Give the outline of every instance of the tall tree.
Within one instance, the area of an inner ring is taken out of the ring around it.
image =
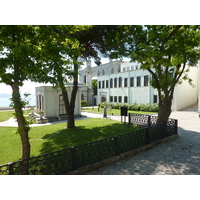
[[[40,52],[37,59],[37,65],[44,69],[40,74],[34,75],[36,80],[39,82],[52,83],[54,87],[60,89],[62,93],[68,118],[67,123],[67,128],[75,128],[74,115],[75,102],[78,89],[78,71],[79,67],[82,62],[78,59],[81,55],[81,49],[83,48],[80,43],[74,35],[83,30],[89,28],[89,26],[74,26],[38,26],[38,39],[40,42]],[[71,90],[71,94],[69,95],[66,87],[70,80],[73,82],[73,86]]]
[[[23,86],[24,81],[29,79],[29,75],[35,71],[34,55],[37,50],[36,45],[34,45],[35,32],[34,31],[35,28],[32,26],[19,26],[13,25],[15,26],[0,26],[0,82],[4,83],[7,85],[11,86],[12,90],[12,99],[16,117],[18,125],[18,133],[20,134],[22,146],[22,159],[27,159],[30,157],[30,145],[29,140],[28,133],[30,129],[29,124],[24,116],[23,111],[24,103],[22,100],[20,92],[20,87]],[[21,174],[28,174],[28,160],[23,161],[24,167],[21,168]]]
[[[48,82],[52,83],[55,87],[60,88],[62,92],[66,110],[68,118],[67,124],[67,128],[75,128],[74,113],[75,101],[78,88],[78,73],[81,62],[88,58],[94,58],[96,64],[100,64],[100,58],[99,53],[106,56],[106,51],[104,48],[105,35],[113,26],[76,26],[78,25],[71,26],[67,26],[38,26],[38,36],[39,36],[38,40],[41,41],[41,52],[38,64],[42,64],[44,69],[43,73],[38,74],[39,77],[38,82]],[[69,95],[66,89],[66,84],[68,80],[73,80],[73,86],[71,92],[71,96],[69,99]]]
[[[137,61],[141,64],[141,68],[149,71],[152,74],[151,85],[158,90],[159,101],[158,124],[165,124],[171,113],[171,108],[175,85],[180,84],[182,79],[187,80],[191,83],[191,80],[188,76],[189,67],[196,65],[200,57],[199,44],[200,46],[200,35],[199,26],[163,25],[150,25],[146,26],[120,26],[121,31],[117,33],[113,44],[110,49],[110,54],[114,57],[127,57],[131,58],[131,61]]]

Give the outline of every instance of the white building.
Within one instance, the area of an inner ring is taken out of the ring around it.
[[[39,87],[36,87],[36,112],[43,111],[44,113],[44,117],[49,119],[49,121],[56,121],[56,117],[58,119],[66,119],[66,112],[64,103],[63,98],[62,92],[59,90],[53,89],[53,87],[51,86],[43,86]],[[80,88],[79,88],[76,96],[75,107],[74,113],[75,117],[81,115],[81,95]],[[72,88],[67,88],[68,94],[70,99],[70,97]]]
[[[96,77],[98,81],[98,92],[96,102],[97,104],[104,101],[114,103],[123,103],[132,104],[137,103],[139,104],[144,103],[148,103],[152,104],[154,103],[158,103],[158,95],[157,90],[151,87],[149,83],[149,79],[151,78],[151,74],[146,70],[142,70],[137,62],[133,63],[122,61],[116,61],[112,62],[99,66],[91,68],[89,60],[89,68],[87,63],[86,69],[80,72],[80,82],[87,85],[93,77]],[[198,85],[197,80],[199,80],[198,75],[200,72],[200,70],[198,74],[198,66],[190,68],[189,76],[193,81],[194,87],[189,85],[188,81],[183,81],[182,84],[175,86],[174,96],[172,104],[172,110],[179,110],[191,105],[197,103],[198,91]],[[89,70],[89,76],[87,75]]]

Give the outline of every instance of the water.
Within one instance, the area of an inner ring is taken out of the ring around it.
[[[0,107],[9,107],[10,103],[11,105],[11,99],[10,101],[11,95],[12,94],[8,95],[10,94],[1,94],[0,97]],[[30,101],[29,102],[29,106],[36,106],[35,94],[31,94],[29,97]]]

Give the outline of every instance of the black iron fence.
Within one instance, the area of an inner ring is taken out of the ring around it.
[[[64,174],[68,172],[73,171],[81,167],[103,160],[120,154],[143,146],[172,135],[177,134],[177,120],[170,120],[166,125],[152,126],[144,128],[127,133],[101,140],[62,150],[30,158],[28,163],[29,174],[34,175],[53,175]],[[0,174],[5,175],[17,175],[21,174],[21,171],[24,166],[24,160],[19,161],[0,166]]]
[[[128,116],[128,122],[132,124],[137,125],[144,127],[148,127],[155,126],[157,121],[157,119],[158,117],[154,115],[146,115],[133,113],[129,113]],[[175,119],[171,119],[169,118],[167,123],[168,125],[173,124],[174,124],[176,120]]]

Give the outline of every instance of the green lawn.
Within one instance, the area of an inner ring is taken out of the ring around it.
[[[102,119],[90,119],[80,120],[76,121],[76,128],[72,129],[66,129],[66,123],[62,123],[37,127],[32,128],[29,133],[31,148],[31,157],[36,156],[47,153],[82,144],[102,139],[129,132],[139,128],[135,126],[128,126],[120,122],[108,119],[100,118]],[[0,161],[0,165],[19,160],[21,157],[21,145],[20,136],[15,133],[16,128],[6,127],[0,127]]]
[[[14,111],[0,111],[0,122],[6,121],[10,118],[14,116],[13,115]]]
[[[82,111],[85,112],[83,111],[89,112],[101,114],[103,115],[104,109],[102,108],[101,107],[99,112],[97,107],[82,107]],[[107,109],[107,115],[109,115],[113,113],[113,115],[120,115],[120,109],[113,109],[111,110]],[[128,113],[132,113],[143,114],[156,114],[155,112],[151,112],[139,111],[134,111],[128,110]]]

